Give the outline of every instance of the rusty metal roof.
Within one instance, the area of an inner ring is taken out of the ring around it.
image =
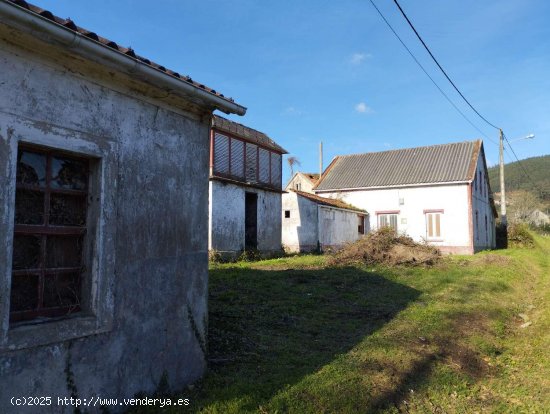
[[[379,152],[341,156],[335,158],[324,173],[314,190],[334,190],[393,186],[468,181],[473,179],[475,167],[482,143],[481,141],[462,142]]]
[[[56,16],[51,12],[29,3],[23,0],[5,0],[8,2],[25,9],[30,12],[38,15],[83,36],[96,42],[107,48],[112,49],[137,60],[142,63],[149,66],[183,82],[187,83],[212,94],[229,102],[234,103],[233,99],[225,96],[217,91],[208,87],[201,83],[194,80],[189,76],[180,74],[150,60],[144,57],[137,55],[133,49],[122,46],[111,40],[102,37],[93,32],[78,26],[70,19],[66,19]]]
[[[213,115],[213,128],[214,128],[222,132],[226,132],[236,136],[244,140],[270,149],[281,154],[285,154],[289,153],[268,136],[264,133],[241,124],[227,119],[217,115]]]
[[[295,190],[290,190],[288,191],[293,192],[316,203],[338,208],[350,210],[363,213],[368,214],[367,211],[356,207],[341,200],[322,197],[314,194]]]

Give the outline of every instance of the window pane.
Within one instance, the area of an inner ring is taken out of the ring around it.
[[[276,187],[281,187],[281,155],[275,153],[271,153],[271,184]]]
[[[246,143],[246,181],[251,182],[257,182],[257,146],[252,144]]]
[[[390,225],[393,229],[397,230],[397,215],[393,214],[391,215],[390,216]]]
[[[437,237],[441,237],[440,220],[441,215],[439,214],[435,214],[435,236]]]
[[[46,244],[46,268],[73,267],[78,267],[81,265],[82,243],[81,237],[53,236],[48,236]]]
[[[379,227],[383,227],[388,225],[387,219],[387,215],[380,215],[379,218]]]
[[[229,174],[229,137],[219,134],[215,134],[214,149],[214,171],[220,173],[225,174]]]
[[[24,275],[22,276],[13,276],[12,279],[11,291],[10,308],[10,312],[18,311],[22,311],[36,309],[38,306],[38,275]]]
[[[29,185],[34,185],[43,187],[45,186],[46,172],[46,155],[25,151],[21,151],[18,158],[17,171],[17,183]]]
[[[20,189],[16,190],[15,211],[15,224],[43,224],[44,218],[44,194],[39,191],[32,191]]]
[[[262,183],[270,183],[270,152],[260,147],[259,152],[259,178]]]
[[[80,304],[81,293],[80,276],[78,273],[69,273],[65,274],[46,275],[44,283],[44,298],[43,305],[45,308],[60,307],[75,306]]]
[[[41,248],[41,238],[38,236],[14,235],[12,269],[16,270],[29,269],[34,269],[38,268],[40,264]]]
[[[50,207],[49,224],[53,225],[74,226],[85,226],[86,222],[86,200],[85,196],[78,196],[52,193],[50,197]]]
[[[235,139],[231,139],[231,175],[240,178],[244,179],[244,142]]]
[[[53,157],[52,160],[52,169],[51,188],[58,188],[78,190],[86,190],[88,181],[88,162],[73,159]]]
[[[427,223],[428,237],[433,237],[433,218],[432,214],[427,214]]]

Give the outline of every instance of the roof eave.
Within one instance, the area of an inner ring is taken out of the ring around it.
[[[2,0],[0,3],[0,19],[6,24],[13,27],[14,23],[18,24],[17,28],[37,37],[37,32],[47,34],[56,44],[60,44],[73,52],[89,59],[97,59],[103,64],[115,67],[125,73],[142,80],[151,82],[158,87],[167,88],[171,92],[184,98],[199,102],[202,106],[211,107],[229,114],[245,115],[247,108],[229,100],[216,95],[146,64],[138,59],[111,48],[22,7],[13,3]],[[1,18],[3,16],[7,17],[7,21]]]

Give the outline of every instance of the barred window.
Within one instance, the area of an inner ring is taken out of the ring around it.
[[[16,182],[15,220],[12,265],[12,275],[10,309],[10,318],[12,322],[48,317],[61,316],[81,311],[81,289],[83,268],[83,243],[86,232],[87,204],[89,169],[89,160],[51,151],[32,148],[20,147],[18,152]]]

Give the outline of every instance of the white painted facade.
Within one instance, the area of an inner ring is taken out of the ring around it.
[[[245,197],[247,192],[257,194],[257,249],[264,253],[273,253],[281,251],[281,192],[272,191],[211,179],[209,183],[209,250],[214,250],[223,254],[235,254],[245,249]]]
[[[285,188],[286,191],[293,190],[300,191],[308,193],[314,193],[313,188],[315,185],[317,180],[313,180],[308,176],[314,174],[309,174],[300,172],[296,172]]]
[[[336,192],[317,192],[320,196],[339,199],[370,212],[369,231],[379,228],[383,220],[382,216],[392,214],[397,216],[397,231],[408,235],[418,242],[426,241],[447,253],[470,254],[483,249],[495,248],[495,220],[489,197],[486,170],[483,165],[483,157],[479,157],[475,183],[469,182],[454,184],[411,186],[349,190]],[[439,214],[439,236],[428,234],[428,214]],[[480,173],[483,185],[479,185]]]
[[[289,192],[282,195],[282,242],[285,249],[290,252],[304,252],[339,248],[346,243],[356,241],[361,235],[358,230],[359,216],[365,216],[356,211],[343,209],[324,205],[302,196],[294,192]]]

